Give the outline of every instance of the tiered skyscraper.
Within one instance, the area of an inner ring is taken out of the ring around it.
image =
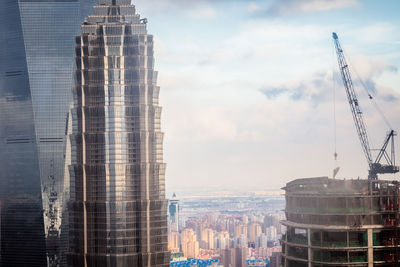
[[[168,202],[165,198],[165,165],[163,161],[163,134],[160,129],[161,108],[158,102],[159,88],[156,84],[157,73],[154,69],[153,44],[153,36],[147,34],[146,26],[147,20],[140,18],[130,0],[100,0],[98,5],[94,7],[94,15],[90,15],[82,27],[82,35],[76,38],[77,85],[74,90],[74,107],[71,112],[73,121],[73,132],[71,136],[72,151],[70,220],[71,250],[68,257],[70,266],[153,266],[169,266],[168,239],[167,210]]]
[[[31,266],[62,266],[67,263],[63,257],[67,248],[67,225],[68,219],[65,208],[69,193],[68,161],[70,157],[67,138],[70,104],[72,99],[71,90],[74,84],[73,74],[74,66],[74,38],[79,32],[79,27],[93,5],[95,0],[0,0],[0,230],[0,266],[5,267]]]

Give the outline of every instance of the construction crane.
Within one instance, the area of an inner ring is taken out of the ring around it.
[[[394,137],[396,136],[396,132],[392,129],[388,132],[383,145],[379,151],[375,161],[372,156],[372,151],[370,147],[365,123],[364,122],[363,116],[356,93],[354,89],[353,84],[348,65],[345,58],[344,53],[341,47],[337,34],[333,32],[333,38],[336,49],[340,72],[352,113],[357,132],[366,158],[369,166],[369,172],[368,179],[373,180],[378,180],[378,174],[387,174],[399,172],[399,167],[395,165],[395,158]],[[390,142],[391,151],[388,154],[387,150]],[[386,163],[382,165],[381,161],[385,159]],[[371,95],[368,96],[372,99]]]

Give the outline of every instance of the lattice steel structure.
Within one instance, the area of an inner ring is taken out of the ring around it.
[[[67,125],[72,98],[71,89],[74,84],[74,38],[79,32],[79,27],[93,5],[95,0],[0,0],[0,229],[0,267],[33,266],[66,266],[64,255],[68,247],[66,203],[69,193],[68,161],[70,153],[68,148]]]
[[[77,85],[74,90],[74,106],[71,113],[73,120],[73,132],[71,136],[72,151],[70,221],[70,252],[68,257],[70,266],[169,266],[169,254],[167,250],[167,210],[168,202],[165,198],[165,165],[163,161],[163,134],[160,129],[161,108],[158,103],[159,89],[156,83],[157,73],[154,69],[153,44],[153,36],[147,34],[146,25],[147,21],[135,13],[135,6],[130,4],[130,0],[100,0],[98,5],[94,6],[94,15],[89,16],[82,26],[82,35],[76,38]]]

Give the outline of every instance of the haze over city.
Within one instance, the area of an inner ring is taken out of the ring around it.
[[[400,41],[398,12],[400,5],[398,1],[325,0],[319,1],[288,0],[280,1],[179,1],[139,0],[135,3],[142,16],[150,19],[149,29],[156,37],[156,68],[160,70],[159,79],[163,109],[163,128],[165,132],[165,160],[167,164],[167,192],[179,189],[195,189],[205,185],[221,189],[236,190],[278,189],[291,179],[299,177],[332,176],[334,161],[333,84],[336,88],[337,146],[340,178],[366,178],[368,167],[356,134],[342,82],[339,75],[331,34],[334,30],[339,34],[348,59],[369,88],[394,129],[400,129],[399,83],[400,79],[398,73],[400,58],[398,48]],[[379,147],[388,129],[379,114],[373,107],[354,73],[354,79],[367,125],[372,147]],[[333,83],[332,70],[334,70],[335,83]],[[380,178],[393,179],[391,175]]]

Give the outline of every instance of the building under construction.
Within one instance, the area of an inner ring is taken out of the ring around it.
[[[399,234],[399,185],[397,181],[368,180],[346,180],[330,179],[326,177],[299,179],[290,182],[283,188],[286,192],[286,219],[281,223],[287,227],[287,233],[282,238],[282,266],[292,267],[353,266],[400,266],[398,241]]]

